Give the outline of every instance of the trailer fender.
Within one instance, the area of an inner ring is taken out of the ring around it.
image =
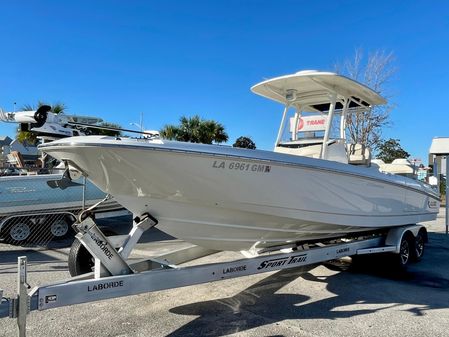
[[[395,253],[400,253],[400,246],[402,238],[408,233],[416,237],[420,231],[424,232],[425,241],[427,242],[427,231],[424,226],[420,225],[406,225],[408,226],[395,227],[390,229],[387,235],[385,243],[386,246],[395,246]]]

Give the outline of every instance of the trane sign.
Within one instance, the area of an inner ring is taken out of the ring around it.
[[[322,131],[326,130],[327,116],[304,116],[299,118],[298,122],[298,126],[296,130],[296,132],[320,131]],[[295,127],[295,118],[293,117],[291,118],[290,119],[290,132],[294,133]]]

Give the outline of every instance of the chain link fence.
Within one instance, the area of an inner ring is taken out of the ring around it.
[[[72,242],[74,236],[74,232],[71,226],[75,221],[76,212],[70,213],[71,212],[45,213],[33,213],[20,215],[6,216],[1,221],[1,238],[3,242],[15,245],[19,245],[25,247],[39,246],[48,247],[52,242],[64,240]]]
[[[73,181],[64,181],[62,174],[45,174],[47,175],[0,177],[0,242],[27,247],[33,247],[37,246],[48,247],[56,243],[70,245],[75,235],[72,225],[81,211],[103,199],[106,195],[94,185],[82,177]],[[104,203],[99,209],[103,211],[116,211],[123,208],[112,200]]]

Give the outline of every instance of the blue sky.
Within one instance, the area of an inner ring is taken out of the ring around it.
[[[198,114],[205,118],[215,119],[225,125],[230,137],[230,145],[240,135],[250,135],[260,149],[271,149],[275,139],[281,112],[278,105],[256,96],[249,91],[250,86],[266,78],[292,73],[304,69],[333,70],[335,63],[352,57],[356,48],[361,48],[367,53],[380,49],[395,52],[397,72],[388,87],[396,108],[391,114],[392,127],[384,130],[384,137],[399,138],[403,147],[415,157],[425,159],[433,136],[449,136],[449,115],[446,101],[449,97],[449,2],[439,1],[149,1],[42,1],[0,1],[0,10],[3,20],[0,26],[0,108],[10,111],[16,101],[18,106],[42,100],[48,102],[64,102],[69,108],[68,113],[97,116],[128,128],[132,122],[138,122],[143,111],[145,129],[159,129],[166,123],[177,123],[180,116]],[[14,126],[1,124],[0,135],[14,135]]]

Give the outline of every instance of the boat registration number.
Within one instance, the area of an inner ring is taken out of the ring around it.
[[[212,168],[219,169],[238,171],[244,171],[260,173],[267,173],[271,172],[271,167],[270,165],[250,163],[231,161],[232,162],[226,161],[216,161],[218,160],[212,162]]]

